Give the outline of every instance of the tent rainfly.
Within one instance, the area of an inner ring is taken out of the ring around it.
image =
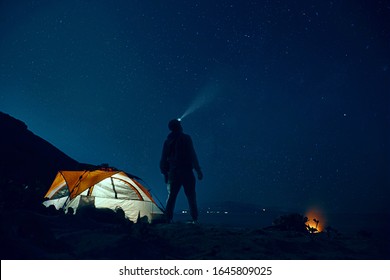
[[[47,200],[42,203],[47,207],[54,205],[57,210],[62,209],[67,212],[69,208],[73,208],[75,214],[79,208],[87,206],[93,206],[97,208],[108,208],[114,210],[121,208],[130,221],[137,222],[138,218],[146,217],[150,223],[163,217],[163,212],[157,205],[148,190],[143,186],[134,178],[122,171],[111,171],[101,170],[85,171],[59,171],[45,196]]]

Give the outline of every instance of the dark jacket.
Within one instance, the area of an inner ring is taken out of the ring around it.
[[[195,169],[199,174],[201,171],[197,156],[194,149],[191,137],[181,131],[175,131],[170,133],[164,143],[163,148],[162,154],[160,162],[160,169],[162,174],[167,175],[170,171],[178,169],[185,170],[190,170]]]

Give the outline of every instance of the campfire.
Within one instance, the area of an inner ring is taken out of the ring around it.
[[[308,219],[308,220],[306,223],[307,228],[309,232],[314,233],[318,233],[323,231],[325,227],[325,220],[324,216],[321,211],[315,208],[310,208],[305,215]]]

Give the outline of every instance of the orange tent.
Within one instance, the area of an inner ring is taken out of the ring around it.
[[[135,222],[140,217],[146,216],[150,222],[163,216],[162,210],[158,207],[149,191],[138,181],[122,171],[93,170],[93,171],[84,170],[80,171],[59,171],[45,196],[48,200],[43,203],[46,206],[54,205],[58,209],[64,209],[66,213],[69,208],[73,208],[76,212],[78,208],[87,206],[93,206],[97,208],[109,208],[115,210],[120,207],[125,213],[126,217]]]

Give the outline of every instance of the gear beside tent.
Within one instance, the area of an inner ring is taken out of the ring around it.
[[[48,199],[42,203],[47,207],[54,205],[57,210],[62,209],[66,212],[72,207],[75,214],[79,208],[89,206],[100,208],[108,208],[114,210],[121,208],[129,220],[136,222],[140,218],[147,217],[148,222],[152,222],[163,218],[163,212],[157,205],[148,190],[143,186],[134,178],[122,171],[100,170],[95,170],[91,171],[85,170],[80,171],[59,171],[45,196]]]

